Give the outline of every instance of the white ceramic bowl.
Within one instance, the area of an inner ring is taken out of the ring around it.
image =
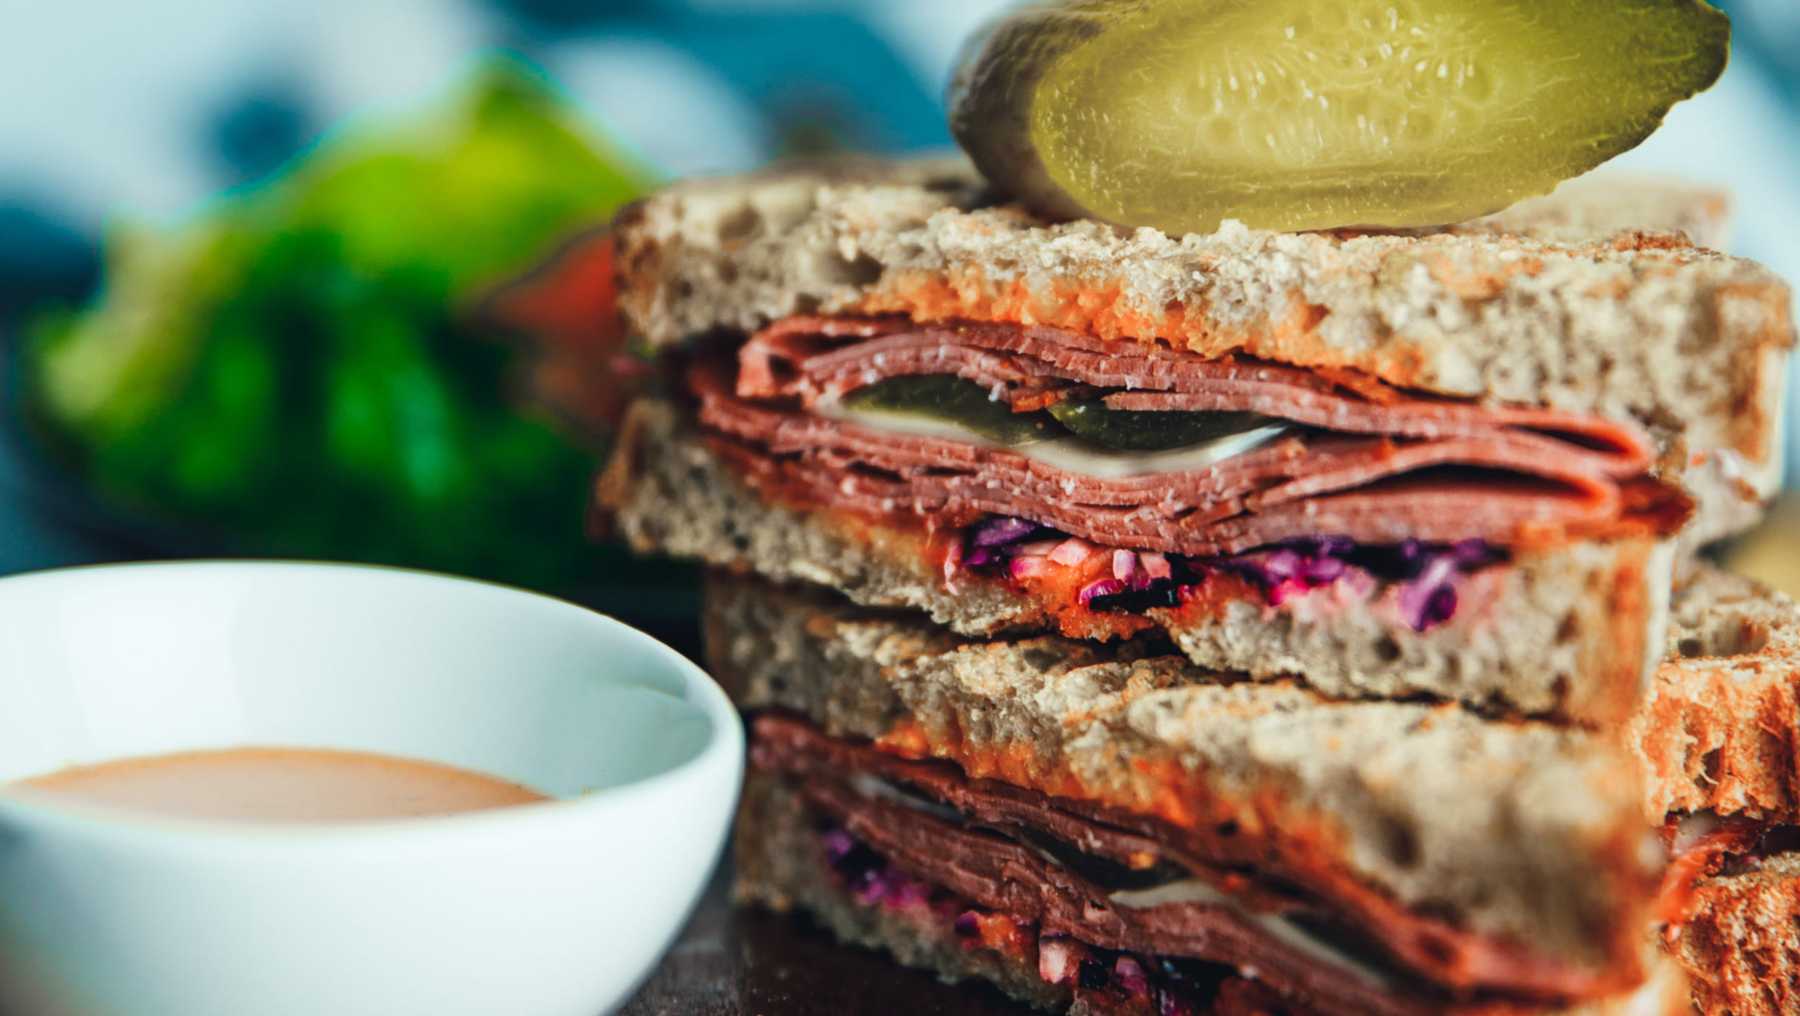
[[[433,760],[521,781],[560,800],[483,813],[356,825],[267,826],[160,819],[0,796],[0,1012],[41,1016],[457,1016],[593,1016],[619,1004],[666,948],[715,865],[742,776],[742,730],[726,698],[702,672],[664,646],[616,622],[559,601],[484,584],[395,570],[293,564],[200,563],[72,569],[0,580],[0,783],[76,764],[179,750],[254,745],[358,749]]]

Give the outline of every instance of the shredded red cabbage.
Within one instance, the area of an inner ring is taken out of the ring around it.
[[[1115,961],[1112,972],[1114,981],[1122,991],[1131,996],[1140,997],[1148,997],[1150,990],[1150,983],[1148,974],[1136,959],[1128,955],[1121,955]]]
[[[1212,558],[1186,558],[1122,549],[1111,550],[1111,577],[1093,580],[1078,591],[1079,604],[1099,612],[1138,611],[1181,604],[1184,594],[1211,573],[1237,574],[1259,586],[1271,607],[1334,583],[1359,570],[1381,581],[1401,584],[1398,602],[1405,620],[1416,631],[1424,632],[1453,618],[1458,606],[1457,582],[1461,577],[1506,559],[1504,551],[1476,538],[1449,544],[1430,544],[1414,540],[1391,545],[1363,545],[1340,535],[1290,541],[1238,555]],[[978,570],[997,569],[1017,580],[1031,577],[1074,553],[1068,549],[1085,545],[1052,528],[1018,517],[992,517],[968,529],[960,549],[960,566]],[[1040,552],[1047,544],[1057,548],[1048,559]]]
[[[1090,606],[1095,598],[1116,596],[1126,591],[1128,587],[1125,583],[1117,579],[1101,579],[1088,584],[1081,589],[1078,594],[1078,599],[1082,606]]]
[[[821,842],[828,864],[843,880],[854,897],[864,905],[881,904],[897,908],[906,908],[928,903],[930,899],[929,887],[887,863],[885,859],[840,828],[832,828],[821,834]]]
[[[994,517],[979,524],[970,531],[968,542],[971,547],[995,547],[1019,542],[1047,528],[1022,518],[1006,517]]]
[[[1116,1005],[1123,1001],[1141,1006],[1154,1001],[1159,1016],[1195,1016],[1200,1010],[1196,1000],[1215,988],[1219,978],[1230,973],[1225,968],[1190,960],[1132,955],[1087,945],[1058,932],[1042,932],[1037,935],[1039,977],[1049,984],[1065,984]],[[826,861],[858,902],[864,906],[905,907],[917,902],[929,902],[934,912],[949,920],[951,932],[968,948],[980,948],[984,911],[940,888],[928,884],[902,871],[835,823],[819,833]],[[1014,925],[1028,932],[1037,930],[1033,922],[1012,918]]]

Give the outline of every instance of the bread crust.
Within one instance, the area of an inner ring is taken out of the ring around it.
[[[1554,550],[1522,551],[1511,565],[1476,574],[1464,594],[1470,607],[1444,625],[1417,633],[1380,598],[1344,606],[1326,589],[1270,609],[1259,598],[1157,611],[1151,615],[1196,663],[1268,680],[1298,675],[1328,694],[1359,697],[1432,696],[1496,711],[1565,717],[1598,724],[1619,724],[1638,706],[1659,651],[1671,568],[1670,550],[1645,539],[1576,544]],[[864,605],[918,609],[965,636],[1055,628],[1040,606],[1003,581],[964,574],[950,581],[933,563],[923,532],[837,514],[771,505],[739,481],[685,422],[682,411],[669,402],[643,401],[632,409],[598,493],[619,534],[638,550],[699,559],[713,566],[835,588]]]
[[[618,220],[621,306],[632,329],[664,349],[718,329],[750,331],[786,315],[898,313],[926,321],[952,318],[1059,325],[1114,341],[1167,342],[1211,357],[1239,353],[1309,367],[1355,368],[1400,386],[1450,395],[1638,419],[1658,432],[1671,454],[1665,465],[1680,474],[1693,456],[1731,451],[1764,499],[1772,493],[1781,378],[1794,337],[1787,286],[1760,266],[1700,247],[1675,230],[1718,219],[1717,193],[1654,188],[1634,197],[1630,182],[1578,187],[1473,224],[1402,234],[1276,234],[1229,224],[1213,235],[1174,238],[1151,230],[1126,231],[1089,221],[1046,223],[1015,207],[991,205],[967,164],[956,160],[816,166],[678,185],[627,209]]]
[[[1657,670],[1650,695],[1629,725],[1629,740],[1648,775],[1646,812],[1656,822],[1668,814],[1710,811],[1789,824],[1800,823],[1800,610],[1789,597],[1713,567],[1702,567],[1676,597],[1673,607],[1667,656]]]

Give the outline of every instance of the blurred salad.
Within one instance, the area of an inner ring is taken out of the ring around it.
[[[108,506],[217,538],[231,552],[407,564],[556,589],[585,583],[618,562],[583,538],[583,513],[599,450],[570,438],[520,398],[530,353],[471,310],[487,289],[551,254],[571,233],[595,225],[647,185],[647,174],[596,139],[533,69],[502,59],[485,66],[449,106],[423,121],[348,126],[266,184],[225,198],[177,230],[121,229],[109,242],[104,290],[91,306],[39,319],[22,349],[25,396],[34,427]]]

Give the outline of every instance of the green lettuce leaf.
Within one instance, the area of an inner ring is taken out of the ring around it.
[[[483,67],[448,107],[416,122],[350,123],[259,187],[220,198],[178,229],[122,229],[109,238],[105,287],[91,307],[41,318],[24,350],[26,393],[34,419],[108,506],[218,539],[236,552],[407,564],[557,589],[583,583],[618,563],[583,539],[583,517],[597,450],[575,444],[513,397],[525,353],[484,330],[468,309],[486,288],[525,270],[576,231],[596,225],[649,184],[649,175],[592,134],[541,75],[514,60],[498,59]]]

